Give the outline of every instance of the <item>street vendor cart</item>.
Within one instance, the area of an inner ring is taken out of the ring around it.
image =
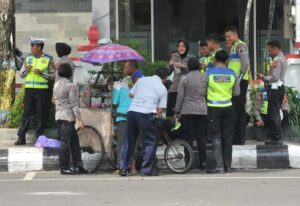
[[[78,130],[78,133],[84,168],[90,172],[97,170],[104,158],[107,158],[114,168],[116,163],[116,141],[114,141],[115,132],[114,131],[114,112],[111,99],[112,99],[112,81],[121,77],[122,73],[116,66],[116,62],[128,60],[144,61],[144,58],[134,50],[126,46],[115,44],[107,44],[105,45],[101,45],[86,54],[80,61],[96,65],[95,68],[99,68],[94,79],[90,79],[87,83],[78,83],[78,103],[84,123],[87,126],[83,130]],[[106,64],[106,67],[102,66]]]

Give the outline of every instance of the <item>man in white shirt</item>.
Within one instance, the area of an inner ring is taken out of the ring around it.
[[[134,157],[136,141],[138,134],[141,138],[143,161],[141,171],[141,175],[151,176],[156,175],[153,171],[155,167],[156,153],[156,141],[159,135],[156,123],[156,118],[160,116],[167,106],[167,97],[168,93],[163,83],[167,78],[169,73],[167,68],[158,68],[156,71],[156,75],[149,77],[143,77],[134,85],[129,94],[132,99],[132,102],[127,115],[127,135],[124,137],[121,151],[120,164],[120,176],[126,176],[128,171],[132,164]]]

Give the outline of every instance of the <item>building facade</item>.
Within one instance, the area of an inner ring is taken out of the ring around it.
[[[55,46],[55,42],[66,42],[72,46],[72,56],[78,56],[76,46],[80,44],[85,44],[88,42],[87,37],[87,31],[92,22],[92,0],[19,0],[15,0],[16,7],[16,11],[15,15],[16,19],[16,46],[26,54],[30,52],[30,44],[29,37],[37,37],[46,39],[44,52],[56,57]]]
[[[164,60],[168,59],[170,52],[176,49],[176,43],[179,38],[185,38],[191,43],[191,52],[197,55],[199,54],[199,41],[205,40],[205,36],[212,33],[216,33],[221,39],[223,47],[225,47],[224,29],[228,26],[236,26],[239,30],[240,36],[243,40],[245,13],[248,0],[166,0],[162,1],[156,0],[110,0],[110,6],[111,10],[110,17],[111,32],[110,34],[112,39],[119,37],[120,40],[130,38],[139,39],[143,45],[149,52],[153,51],[155,60]],[[270,0],[258,1],[260,0],[253,0],[255,7],[251,10],[250,27],[250,36],[249,47],[252,61],[252,65],[256,65],[258,70],[262,69],[265,49],[265,42],[268,26],[268,19]],[[290,4],[290,0],[278,0],[275,5],[273,25],[271,38],[280,40],[283,45],[283,50],[288,53],[290,52],[291,42],[290,38],[291,34],[287,32],[287,28],[291,27],[289,24],[288,19],[286,6]],[[254,64],[254,47],[256,51],[256,64]],[[151,28],[151,13],[153,16],[153,25]],[[254,9],[256,14],[256,23],[253,15]],[[255,44],[253,39],[256,38]],[[254,24],[256,28],[254,32]],[[115,8],[118,4],[118,9]],[[155,46],[151,47],[152,43]]]
[[[176,43],[179,38],[185,38],[191,43],[191,52],[197,56],[199,53],[199,41],[204,41],[207,34],[216,33],[220,38],[225,48],[224,29],[231,25],[238,27],[241,38],[243,39],[244,23],[247,0],[150,0],[38,0],[16,0],[16,26],[17,46],[23,51],[29,51],[29,36],[42,37],[47,38],[45,51],[53,55],[55,42],[62,41],[72,45],[73,49],[72,56],[78,56],[75,45],[88,43],[86,34],[89,27],[92,23],[97,24],[101,38],[110,38],[114,41],[129,39],[136,39],[140,41],[145,49],[152,53],[155,60],[167,60],[171,51],[176,50]],[[252,64],[256,66],[258,71],[263,67],[263,60],[265,49],[265,42],[268,25],[268,17],[270,0],[253,0],[256,6],[251,10],[250,31],[250,37],[249,46]],[[289,25],[287,11],[286,7],[290,4],[290,0],[277,0],[275,5],[274,18],[271,37],[280,40],[283,45],[283,50],[288,53],[291,52],[291,41],[292,31],[288,32]],[[254,59],[254,49],[257,53]],[[253,14],[256,13],[256,22]]]

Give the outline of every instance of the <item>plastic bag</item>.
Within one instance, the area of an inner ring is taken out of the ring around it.
[[[43,136],[39,136],[35,144],[35,147],[42,148],[49,148],[58,149],[60,148],[60,144],[61,144],[59,140],[52,139],[45,137],[47,136],[41,135]]]

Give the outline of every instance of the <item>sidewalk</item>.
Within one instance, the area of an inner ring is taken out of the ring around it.
[[[30,144],[23,146],[16,146],[14,145],[16,130],[10,129],[0,129],[0,171],[9,172],[47,171],[52,170],[58,170],[58,150],[35,148],[32,143],[34,139],[33,135],[30,135],[27,139]],[[296,168],[300,168],[300,145],[286,141],[284,146],[267,146],[260,142],[249,140],[246,145],[240,146],[233,146],[233,151],[232,168],[237,169],[277,169]],[[158,162],[160,168],[166,168],[163,159],[164,148],[159,147],[157,151]],[[208,146],[207,157],[207,167],[210,168],[214,166],[213,156],[210,145]],[[111,169],[105,159],[99,169]],[[197,150],[195,152],[195,160],[194,168],[197,168],[198,158]]]

